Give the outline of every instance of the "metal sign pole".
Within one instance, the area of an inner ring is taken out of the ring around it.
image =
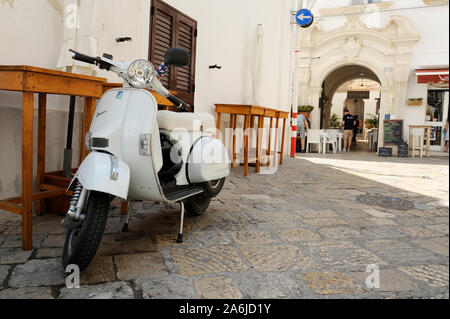
[[[310,10],[313,6],[316,0],[309,1],[301,0],[301,4],[300,8],[307,6],[309,9],[304,9],[298,10],[298,0],[295,4],[297,12],[295,17],[296,23],[293,27],[295,28],[295,33],[293,30],[294,42],[293,55],[294,59],[293,63],[292,88],[292,95],[291,100],[292,106],[291,129],[291,157],[295,157],[296,151],[297,128],[298,108],[298,58],[300,38],[299,29],[297,24],[301,26],[299,27],[305,28],[309,27],[313,23],[314,19],[313,15]]]
[[[293,20],[292,25],[293,30],[292,35],[293,39],[292,40],[291,54],[292,58],[291,63],[292,70],[291,79],[291,114],[292,112],[291,121],[291,149],[290,153],[291,157],[295,157],[296,149],[297,125],[297,112],[298,108],[297,105],[297,100],[299,98],[295,96],[298,94],[297,86],[298,88],[298,82],[297,55],[298,45],[299,29],[297,23]],[[294,3],[294,9],[292,12],[293,16],[303,5],[304,0],[296,0]]]
[[[303,28],[307,28],[311,26],[314,21],[314,16],[310,10],[314,6],[315,0],[305,1],[307,0],[301,0],[301,7],[305,8],[306,5],[308,9],[302,9],[298,10],[295,16],[296,24],[294,25],[295,31],[292,35],[295,37],[294,41],[294,50],[293,55],[295,59],[293,63],[294,73],[292,77],[292,121],[291,125],[292,129],[291,134],[291,157],[295,157],[296,150],[297,146],[297,135],[298,101],[298,53],[300,53],[299,45],[300,43],[300,38],[299,29],[297,25],[298,24]],[[298,1],[296,1],[296,5],[298,5]]]

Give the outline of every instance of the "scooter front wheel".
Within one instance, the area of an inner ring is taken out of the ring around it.
[[[99,246],[104,232],[108,215],[111,198],[109,194],[99,192],[91,191],[88,200],[84,214],[87,216],[79,227],[72,229],[67,233],[62,256],[62,261],[64,268],[71,264],[77,264],[81,272],[88,267],[94,257]]]

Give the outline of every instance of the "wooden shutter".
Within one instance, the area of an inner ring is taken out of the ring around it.
[[[190,65],[185,67],[170,67],[168,72],[162,81],[163,85],[168,89],[176,91],[179,98],[191,105],[191,111],[193,111],[194,101],[195,79],[196,36],[197,30],[197,22],[169,5],[159,0],[153,0],[151,16],[151,24],[149,58],[152,63],[157,67],[164,61],[165,52],[171,47],[178,47],[185,48],[190,53],[191,59]]]

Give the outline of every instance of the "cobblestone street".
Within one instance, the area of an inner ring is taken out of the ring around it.
[[[0,299],[5,298],[449,298],[449,256],[448,157],[418,158],[380,158],[370,154],[351,153],[336,155],[300,154],[294,159],[287,158],[275,175],[256,175],[252,169],[249,177],[243,177],[242,168],[234,169],[219,197],[212,202],[209,211],[203,216],[185,218],[185,243],[175,244],[179,222],[179,210],[165,209],[149,203],[136,203],[128,234],[120,232],[123,220],[118,207],[112,208],[102,243],[93,262],[81,278],[82,289],[67,289],[60,258],[65,237],[60,216],[46,215],[34,219],[34,250],[22,252],[20,218],[4,211],[0,215]],[[380,288],[368,289],[365,284],[367,276],[366,267],[374,263],[380,268]]]

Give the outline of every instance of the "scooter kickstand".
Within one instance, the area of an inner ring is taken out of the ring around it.
[[[180,202],[181,212],[180,225],[180,229],[176,243],[182,243],[183,241],[183,231],[184,213],[184,202],[182,201]]]
[[[124,233],[128,232],[128,228],[131,215],[133,207],[134,207],[134,201],[131,201],[128,206],[128,209],[126,221],[123,226],[122,228],[122,232]]]

